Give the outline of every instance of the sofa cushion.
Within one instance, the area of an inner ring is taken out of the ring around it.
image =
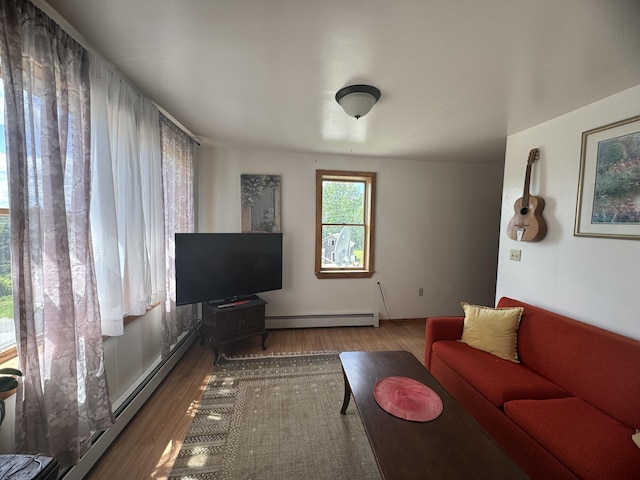
[[[458,316],[456,317],[431,317],[427,319],[425,333],[425,360],[424,364],[427,369],[431,370],[431,358],[432,346],[436,341],[443,340],[459,340],[462,334],[464,319],[463,317]]]
[[[567,391],[529,369],[523,365],[500,358],[456,341],[439,341],[433,344],[433,356],[439,359],[462,377],[494,405],[500,408],[507,401],[518,399],[537,399],[566,397],[570,395]]]
[[[518,400],[505,403],[504,408],[506,415],[580,478],[586,480],[614,479],[620,480],[640,478],[640,451],[635,446],[631,438],[634,430],[575,396],[570,398],[539,400]]]
[[[519,307],[507,308],[493,308],[469,304],[463,301],[461,305],[465,314],[461,341],[473,347],[511,361],[518,361],[517,350],[517,331],[523,309]]]
[[[638,405],[640,394],[640,343],[636,340],[506,297],[502,297],[497,306],[505,307],[524,306],[518,333],[518,350],[520,361],[536,372],[567,389],[573,396],[581,398],[631,427],[640,428],[640,409]]]

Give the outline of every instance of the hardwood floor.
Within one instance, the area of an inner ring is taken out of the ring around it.
[[[194,407],[201,396],[213,370],[213,351],[207,343],[203,346],[195,343],[159,387],[147,403],[130,423],[92,470],[85,478],[89,480],[134,479],[162,479],[167,478],[191,421]],[[267,350],[262,352],[259,336],[223,347],[224,353],[230,356],[295,352],[369,350],[404,350],[412,352],[422,363],[424,359],[425,333],[425,320],[408,320],[406,321],[382,322],[380,328],[366,327],[351,327],[271,330],[267,339]]]

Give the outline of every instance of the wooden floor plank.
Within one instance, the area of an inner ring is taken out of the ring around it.
[[[147,403],[134,418],[87,476],[87,480],[136,479],[163,479],[168,476],[192,419],[194,410],[214,369],[212,349],[207,345],[202,346],[195,343],[153,394]],[[267,351],[261,350],[260,336],[224,346],[221,351],[230,356],[257,355],[296,352],[332,351],[352,351],[405,350],[412,353],[423,363],[425,340],[425,321],[421,320],[384,321],[379,328],[367,327],[348,327],[271,330],[267,339]]]

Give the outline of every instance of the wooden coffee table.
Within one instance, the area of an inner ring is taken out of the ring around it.
[[[340,357],[345,379],[345,395],[341,413],[345,413],[352,393],[383,479],[449,479],[517,480],[529,478],[480,425],[455,400],[411,353],[402,351],[389,352],[342,352]],[[377,381],[388,376],[400,376],[412,378],[425,384],[439,395],[443,403],[443,413],[431,422],[411,422],[396,417],[388,413],[377,404],[372,391]]]

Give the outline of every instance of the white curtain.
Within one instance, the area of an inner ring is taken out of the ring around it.
[[[149,307],[166,299],[165,275],[164,230],[159,113],[156,107],[142,96],[97,58],[92,57],[90,74],[91,84],[92,164],[94,168],[92,179],[91,223],[96,265],[98,290],[104,335],[123,335],[123,316],[144,314]]]
[[[167,271],[165,255],[165,244],[164,240],[165,230],[165,212],[163,195],[160,120],[160,115],[158,110],[150,101],[144,100],[140,106],[140,119],[138,132],[140,137],[140,159],[143,215],[145,222],[144,238],[148,257],[150,289],[147,298],[147,307],[165,301],[167,297],[165,276]]]

